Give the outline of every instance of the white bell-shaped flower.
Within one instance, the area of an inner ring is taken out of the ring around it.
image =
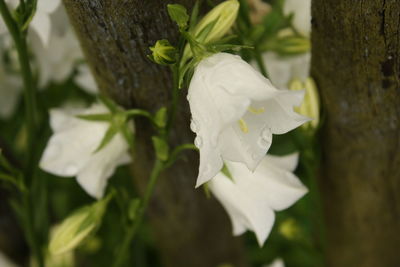
[[[227,212],[231,220],[233,228],[233,235],[239,235],[243,233],[247,230],[253,231],[257,238],[259,245],[262,246],[267,238],[273,226],[275,218],[274,211],[280,211],[291,206],[307,192],[307,189],[296,176],[292,173],[297,166],[298,158],[298,154],[294,154],[282,157],[266,155],[254,172],[249,171],[244,164],[227,161],[225,163],[232,177],[228,177],[220,171],[208,184],[209,188],[212,193],[221,203]]]
[[[116,168],[120,165],[129,163],[130,157],[128,152],[129,146],[127,142],[121,134],[117,133],[107,145],[98,151],[96,151],[110,125],[109,122],[91,121],[77,118],[76,115],[100,114],[109,113],[108,109],[103,104],[93,104],[90,108],[83,110],[66,111],[61,109],[54,109],[50,111],[50,124],[53,131],[54,132],[47,145],[40,161],[40,168],[55,175],[69,177],[76,176],[78,182],[87,193],[96,198],[101,198],[104,193],[108,178],[112,176]]]
[[[303,92],[299,91],[278,90],[263,76],[238,56],[225,53],[218,53],[201,61],[196,68],[189,87],[188,98],[192,115],[191,129],[197,134],[195,145],[200,149],[200,163],[197,187],[213,178],[221,169],[225,160],[245,163],[250,170],[254,170],[265,155],[272,143],[272,134],[283,134],[299,126],[309,119],[294,112],[293,107],[300,105],[303,98]]]

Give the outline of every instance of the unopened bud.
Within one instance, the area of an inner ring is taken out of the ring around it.
[[[79,209],[67,218],[54,230],[54,234],[50,241],[49,248],[49,252],[52,254],[59,254],[67,252],[72,250],[78,246],[88,237],[95,232],[100,225],[108,202],[109,198],[106,198],[92,205],[83,207]]]
[[[229,31],[236,20],[240,5],[237,0],[228,0],[223,2],[215,7],[203,17],[201,21],[195,27],[193,32],[196,38],[205,28],[211,24],[215,24],[214,25],[208,34],[204,38],[201,42],[206,43],[210,43],[216,41],[225,35]]]
[[[162,39],[164,40],[158,40],[154,46],[149,48],[152,52],[152,53],[149,57],[156,63],[162,65],[170,65],[176,63],[177,53],[176,49],[170,44],[168,40]]]

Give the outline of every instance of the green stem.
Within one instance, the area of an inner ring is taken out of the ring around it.
[[[263,60],[261,54],[260,49],[256,46],[254,50],[254,56],[255,58],[261,73],[267,78],[268,78],[268,74]]]
[[[24,85],[24,93],[25,113],[27,124],[28,139],[27,160],[27,165],[24,176],[27,184],[29,185],[28,181],[33,183],[34,170],[36,167],[34,157],[35,159],[36,138],[38,123],[37,111],[36,88],[33,78],[30,64],[27,45],[26,34],[12,16],[4,0],[0,0],[0,13],[14,41],[16,47]],[[26,236],[29,244],[36,258],[39,267],[44,267],[44,257],[34,229],[34,215],[30,193],[27,191],[23,192],[22,201],[25,211],[26,222],[25,223]]]
[[[149,182],[146,188],[145,194],[141,203],[141,205],[137,212],[136,218],[134,222],[130,227],[124,238],[121,245],[118,249],[117,255],[114,262],[112,266],[117,267],[122,266],[127,256],[129,249],[131,243],[137,231],[143,220],[144,215],[149,203],[157,181],[160,175],[164,168],[164,163],[158,159],[156,159],[150,178]]]
[[[182,152],[186,150],[193,150],[198,151],[198,148],[193,144],[182,144],[184,145],[177,146],[173,151],[169,157],[169,158],[165,165],[165,168],[169,168],[176,160],[180,154]]]
[[[4,0],[0,0],[0,12],[9,31],[14,41],[17,50],[19,62],[21,68],[21,72],[23,77],[24,87],[24,100],[26,108],[25,114],[27,118],[28,130],[30,137],[30,141],[34,140],[36,131],[37,123],[37,115],[36,92],[35,83],[34,83],[30,66],[26,38],[25,33],[20,31],[20,29],[17,23],[13,18]],[[34,142],[29,142],[30,146],[32,146]]]

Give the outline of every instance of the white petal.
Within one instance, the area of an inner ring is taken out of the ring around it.
[[[0,253],[0,266],[3,267],[17,267],[17,265],[16,265],[9,259],[8,258],[8,257],[1,252]]]
[[[44,170],[56,175],[63,176],[75,176],[85,165],[93,155],[93,153],[100,143],[108,127],[108,124],[104,122],[92,122],[76,118],[73,116],[67,117],[67,114],[56,110],[51,112],[51,126],[55,131],[48,143],[42,156],[40,163],[40,167]],[[104,107],[99,109],[99,105],[94,105],[85,113],[98,113],[95,111],[104,109]]]
[[[61,2],[61,0],[38,0],[37,9],[38,10],[41,12],[47,13],[51,13],[55,11],[59,6]]]
[[[311,31],[311,0],[285,0],[283,9],[285,14],[288,15],[291,13],[294,13],[293,23],[295,28],[302,34],[305,36],[309,36]]]
[[[97,85],[89,68],[87,64],[81,64],[78,68],[78,73],[76,77],[75,78],[75,82],[83,89],[87,92],[91,94],[97,94],[98,90]]]
[[[232,221],[234,226],[236,226],[236,234],[239,234],[244,227],[255,232],[258,241],[260,246],[264,243],[272,228],[275,218],[274,213],[270,207],[264,202],[256,202],[255,199],[250,196],[234,183],[227,177],[220,173],[209,182],[209,187],[214,196],[220,201],[227,211]]]
[[[128,145],[122,136],[118,133],[106,147],[91,156],[91,157],[87,163],[77,176],[77,180],[87,193],[93,197],[98,199],[102,198],[107,184],[107,180],[111,177],[117,167],[122,164],[129,163],[130,159],[129,155],[127,153]]]
[[[50,19],[48,15],[48,14],[37,11],[31,22],[31,27],[33,28],[40,38],[40,39],[44,46],[47,46],[49,42],[50,37],[51,25]]]
[[[278,259],[274,260],[270,265],[266,265],[263,267],[285,267],[284,262],[282,259]]]
[[[292,79],[297,78],[301,80],[305,80],[309,75],[311,55],[310,53],[306,53],[301,55],[288,57],[282,57],[277,54],[272,52],[267,52],[269,53],[264,53],[262,57],[266,67],[269,77],[274,85],[281,89],[287,89],[289,84]]]
[[[299,153],[296,152],[294,153],[283,156],[266,155],[266,161],[268,161],[271,165],[275,165],[275,166],[287,171],[294,172],[297,167],[299,158]]]
[[[300,105],[304,96],[304,91],[298,91],[280,90],[280,94],[274,98],[266,101],[265,104],[268,110],[265,113],[265,117],[264,117],[266,124],[270,127],[272,134],[283,134],[296,128],[306,122],[310,121],[310,118],[305,117],[295,112],[293,108]]]
[[[286,170],[275,164],[279,157],[275,157],[274,161],[270,161],[271,157],[265,157],[261,162],[254,173],[249,172],[245,166],[240,163],[226,162],[227,165],[238,187],[244,192],[256,199],[255,202],[263,202],[268,203],[269,207],[275,210],[282,210],[289,207],[308,192],[307,188],[300,181],[292,172]],[[285,157],[280,165],[285,164],[287,160]]]

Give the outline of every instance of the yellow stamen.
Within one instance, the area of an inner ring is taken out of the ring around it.
[[[249,107],[248,110],[249,111],[254,114],[261,114],[265,112],[265,108],[264,107],[258,108]]]
[[[243,133],[248,133],[249,131],[248,127],[246,123],[243,119],[241,119],[238,121],[239,125],[240,128]]]

